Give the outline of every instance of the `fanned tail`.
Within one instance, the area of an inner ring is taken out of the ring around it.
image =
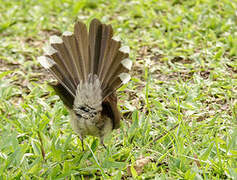
[[[98,19],[94,19],[90,22],[89,32],[87,30],[86,25],[80,22],[77,22],[74,27],[74,33],[67,31],[63,33],[62,38],[55,36],[50,36],[50,45],[44,49],[45,55],[38,58],[41,65],[54,75],[60,84],[52,85],[56,92],[63,101],[65,105],[71,109],[74,107],[74,103],[81,104],[86,100],[80,101],[84,98],[87,98],[90,102],[86,102],[90,107],[95,109],[103,107],[103,111],[108,110],[113,114],[112,117],[114,123],[113,128],[118,128],[120,116],[117,108],[117,104],[115,91],[122,85],[126,83],[130,80],[130,76],[128,73],[132,66],[132,62],[129,58],[129,48],[125,46],[121,48],[121,42],[113,38],[113,30],[111,25],[102,24]],[[93,107],[93,99],[89,97],[81,97],[84,93],[87,96],[92,93],[94,98],[95,96],[97,91],[102,98],[96,99],[96,107]],[[97,88],[96,90],[92,90],[92,88]]]

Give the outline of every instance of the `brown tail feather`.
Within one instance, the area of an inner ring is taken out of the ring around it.
[[[49,85],[55,90],[56,94],[60,97],[63,102],[68,108],[68,109],[72,109],[73,108],[74,96],[71,95],[63,85],[59,83],[55,84],[50,83]]]
[[[45,56],[49,58],[54,60],[54,61],[63,73],[64,72],[69,76],[70,76],[67,70],[65,63],[54,48],[52,46],[48,46],[44,48],[45,54]]]
[[[104,69],[104,68],[107,64],[109,52],[111,48],[111,42],[113,34],[113,31],[111,25],[104,25],[103,23],[102,28],[102,36],[101,40],[100,51],[99,66],[96,68],[98,68],[97,73],[99,76],[100,78],[100,75]]]
[[[73,72],[73,76],[77,86],[78,83],[79,85],[80,79],[83,79],[83,71],[81,70],[79,58],[80,58],[80,54],[78,50],[79,49],[78,46],[77,41],[75,36],[69,32],[65,33],[64,32],[63,39],[64,43],[66,47],[71,55],[72,60],[71,65],[71,71]]]
[[[89,43],[90,60],[90,73],[92,74],[96,74],[98,67],[99,63],[100,51],[100,44],[102,36],[102,24],[97,19],[93,19],[91,22],[89,30],[89,39],[90,45]]]
[[[117,73],[116,72],[119,67],[120,65],[121,67],[121,61],[129,56],[128,55],[128,54],[123,53],[125,52],[118,51],[116,56],[113,60],[106,73],[106,77],[103,81],[102,84],[102,88],[107,88],[109,83],[112,77],[113,79],[116,74],[117,76]]]
[[[127,70],[124,72],[120,73],[119,76],[116,76],[112,79],[111,80],[109,84],[103,91],[103,97],[105,97],[105,98],[109,96],[115,91],[122,86],[122,85],[127,83],[130,79],[130,75],[127,73],[125,72],[127,71],[128,73],[128,70]]]
[[[130,71],[124,67],[124,66],[120,64],[119,66],[112,76],[110,80],[111,81],[109,81],[107,86],[110,87],[114,87],[112,88],[116,89],[119,87],[117,86],[113,86],[115,80],[116,82],[116,79],[120,79],[119,75],[122,73],[127,73]]]
[[[75,72],[75,69],[73,63],[73,59],[71,54],[67,48],[65,44],[65,42],[64,42],[60,44],[59,43],[55,44],[51,44],[52,47],[57,50],[58,55],[60,58],[62,60],[60,61],[64,63],[66,70],[70,76],[72,80],[72,82],[75,86],[77,85],[76,81],[76,77],[79,75]]]
[[[80,67],[83,73],[83,79],[85,82],[88,78],[89,70],[89,39],[87,30],[86,25],[78,21],[75,25],[74,28],[74,34],[78,43],[78,52],[80,52],[80,59],[77,60],[80,62]]]
[[[74,88],[76,88],[76,84],[72,82],[74,82],[74,79],[73,81],[72,77],[67,70],[65,65],[61,57],[58,53],[57,51],[56,53],[55,53],[51,55],[46,55],[46,57],[48,57],[53,60],[54,60],[55,64],[56,62],[56,67],[54,68],[58,68],[53,72],[56,73],[58,77],[59,76],[63,77],[64,80],[66,80],[66,84],[69,84],[69,87],[67,88],[71,89],[71,90],[74,94],[75,92]],[[62,79],[61,81],[63,81]]]
[[[103,69],[99,75],[101,79],[102,82],[105,82],[106,77],[108,76],[107,74],[110,67],[117,54],[118,51],[121,46],[121,43],[112,39],[111,42],[111,47],[108,53],[107,60],[107,61],[104,66]]]
[[[42,56],[38,58],[38,60],[45,69],[46,69],[54,75],[54,76],[65,89],[73,96],[75,96],[76,92],[75,91],[75,87],[74,85],[67,75],[63,72],[61,70],[55,62],[51,59],[45,56]]]

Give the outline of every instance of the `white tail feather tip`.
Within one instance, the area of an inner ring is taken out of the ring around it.
[[[72,36],[73,34],[73,33],[69,31],[65,31],[63,34],[63,36]]]
[[[130,48],[127,46],[122,46],[119,50],[125,53],[129,53],[130,52]]]
[[[119,76],[122,82],[122,84],[126,84],[128,82],[130,82],[128,81],[132,78],[131,77],[128,73],[121,73]]]
[[[131,70],[132,65],[132,61],[128,58],[127,58],[122,61],[121,62],[123,66],[129,70]]]
[[[45,46],[47,47],[43,47],[43,48],[45,55],[50,55],[50,56],[57,52],[52,46]]]
[[[45,56],[41,56],[37,58],[37,59],[42,66],[47,69],[51,68],[54,64],[56,64],[53,60]]]
[[[59,44],[63,43],[63,41],[59,36],[53,35],[54,36],[50,36],[50,41],[49,39],[50,43],[51,44]]]

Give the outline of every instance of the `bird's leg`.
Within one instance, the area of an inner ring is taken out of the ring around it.
[[[79,135],[80,142],[81,140],[82,151],[84,152],[85,151],[84,146],[83,138],[80,136]]]
[[[107,150],[107,148],[104,143],[102,144],[105,149]]]
[[[100,138],[100,142],[107,151],[107,148],[104,143],[103,138]]]

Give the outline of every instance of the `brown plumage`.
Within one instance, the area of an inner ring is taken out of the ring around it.
[[[51,85],[69,110],[72,117],[71,121],[73,129],[80,135],[81,139],[87,135],[100,136],[102,144],[105,135],[114,129],[119,128],[120,120],[120,114],[117,105],[117,101],[116,90],[123,84],[127,83],[130,79],[128,72],[131,68],[132,64],[131,60],[128,59],[129,55],[129,47],[121,47],[121,43],[113,38],[113,30],[111,25],[102,24],[98,19],[93,19],[90,24],[89,33],[88,32],[85,23],[77,22],[74,27],[74,33],[68,32],[63,33],[62,38],[55,36],[50,37],[50,45],[45,50],[45,55],[38,58],[38,59],[42,66],[52,73],[59,83]]]

